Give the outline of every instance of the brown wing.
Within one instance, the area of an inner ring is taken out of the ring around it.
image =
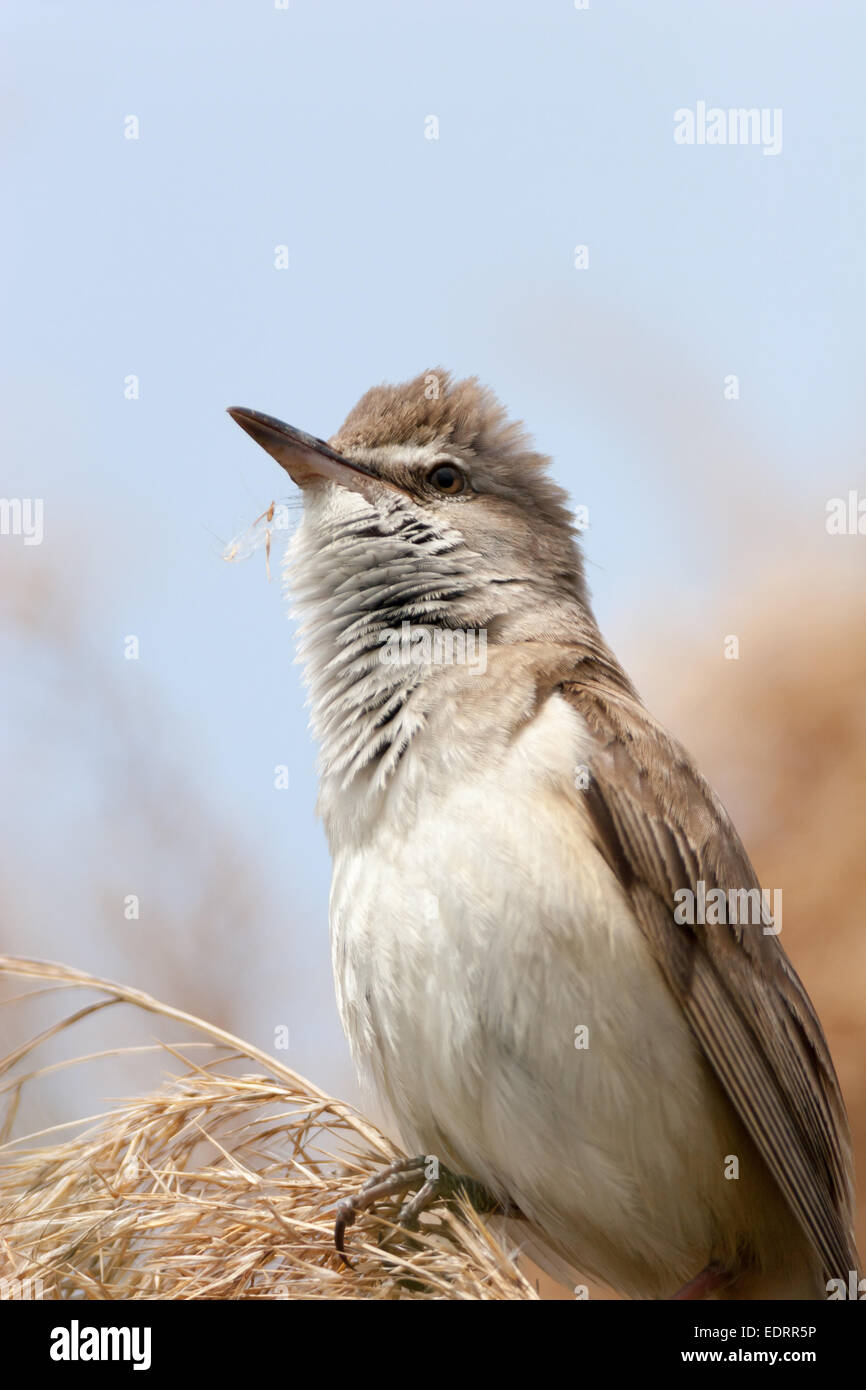
[[[758,888],[758,880],[730,819],[685,753],[634,699],[609,684],[563,683],[561,692],[582,715],[596,741],[586,798],[597,846],[630,897],[635,914],[670,987],[681,1004],[700,1045],[824,1265],[826,1278],[843,1277],[857,1266],[852,1230],[852,1165],[847,1117],[824,1034],[805,990],[774,934],[764,934],[761,925],[679,925],[674,921],[675,892],[704,881],[707,891]]]

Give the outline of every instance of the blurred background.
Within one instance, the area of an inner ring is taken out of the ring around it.
[[[366,387],[438,365],[481,377],[527,425],[589,520],[584,549],[603,631],[655,712],[685,740],[733,814],[765,885],[784,894],[783,941],[818,1005],[838,1064],[866,1176],[866,855],[866,534],[857,533],[857,502],[866,498],[864,385],[864,14],[860,4],[733,0],[723,6],[558,3],[211,0],[211,4],[7,0],[2,9],[3,333],[0,343],[0,493],[43,502],[42,543],[0,533],[0,950],[56,959],[137,985],[273,1050],[324,1089],[358,1099],[333,1000],[327,939],[328,855],[314,812],[315,762],[274,553],[226,564],[224,548],[285,492],[285,475],[227,419],[226,405],[249,405],[328,437]],[[57,1124],[147,1082],[145,1058],[47,1078],[21,1108],[18,1129]],[[781,150],[675,143],[675,111],[706,106],[781,110]],[[85,1024],[93,1051],[124,1039],[113,1013]],[[2,1011],[0,1041],[11,1047],[33,1021],[17,1003]],[[827,510],[838,497],[855,521],[831,535]]]

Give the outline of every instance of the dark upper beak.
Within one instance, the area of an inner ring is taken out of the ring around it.
[[[358,491],[365,490],[364,479],[378,477],[373,471],[364,465],[347,459],[336,452],[325,442],[263,413],[245,408],[231,407],[227,413],[288,472],[293,481],[300,486],[315,480],[331,480]]]

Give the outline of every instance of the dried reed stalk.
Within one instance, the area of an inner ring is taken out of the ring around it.
[[[96,1010],[124,1002],[205,1035],[221,1054],[206,1065],[188,1060],[189,1045],[157,1044],[182,1070],[153,1093],[128,1100],[103,1115],[4,1143],[0,1149],[0,1295],[98,1299],[535,1299],[535,1292],[481,1218],[464,1203],[457,1211],[439,1204],[413,1236],[394,1225],[397,1203],[383,1203],[350,1231],[352,1269],[343,1267],[333,1248],[334,1203],[400,1153],[369,1121],[263,1052],[220,1029],[140,992],[56,963],[0,955],[0,978],[25,977],[43,982],[35,994],[81,987],[100,996],[16,1049],[0,1062],[0,1091],[13,1113],[19,1092],[53,1067],[20,1072],[32,1052]],[[225,1069],[251,1063],[257,1073],[236,1075]],[[72,1129],[72,1137],[58,1140],[58,1129]]]

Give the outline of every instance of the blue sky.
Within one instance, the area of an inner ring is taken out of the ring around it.
[[[295,992],[299,1059],[324,1085],[341,1080],[345,1061],[327,988],[327,853],[314,815],[314,759],[278,583],[267,584],[261,555],[230,567],[221,547],[287,488],[275,465],[224,416],[228,404],[250,405],[327,436],[367,386],[439,364],[487,380],[554,458],[557,476],[590,511],[589,572],[603,626],[627,657],[660,605],[700,631],[703,611],[725,592],[742,519],[793,535],[822,529],[824,500],[863,480],[865,12],[857,3],[602,4],[540,3],[304,3],[79,3],[6,0],[3,11],[4,326],[0,350],[3,495],[45,498],[45,543],[20,555],[23,569],[55,565],[80,603],[93,657],[161,706],[166,748],[245,847],[269,905],[261,921],[244,924],[248,1030],[278,1015],[281,990]],[[773,158],[754,147],[677,147],[674,111],[698,103],[783,109],[783,151]],[[64,804],[71,815],[93,781],[72,763]],[[76,955],[61,928],[45,931],[44,954]],[[124,634],[142,639],[135,673],[123,668]],[[291,767],[291,792],[273,790],[274,764]],[[740,400],[724,400],[726,374],[739,375]],[[573,268],[574,245],[589,246],[589,269]],[[124,400],[124,378],[139,376],[140,400]],[[289,270],[274,269],[274,247],[289,246]],[[126,116],[139,118],[140,139],[124,139]],[[439,139],[424,139],[427,116],[439,118]]]

